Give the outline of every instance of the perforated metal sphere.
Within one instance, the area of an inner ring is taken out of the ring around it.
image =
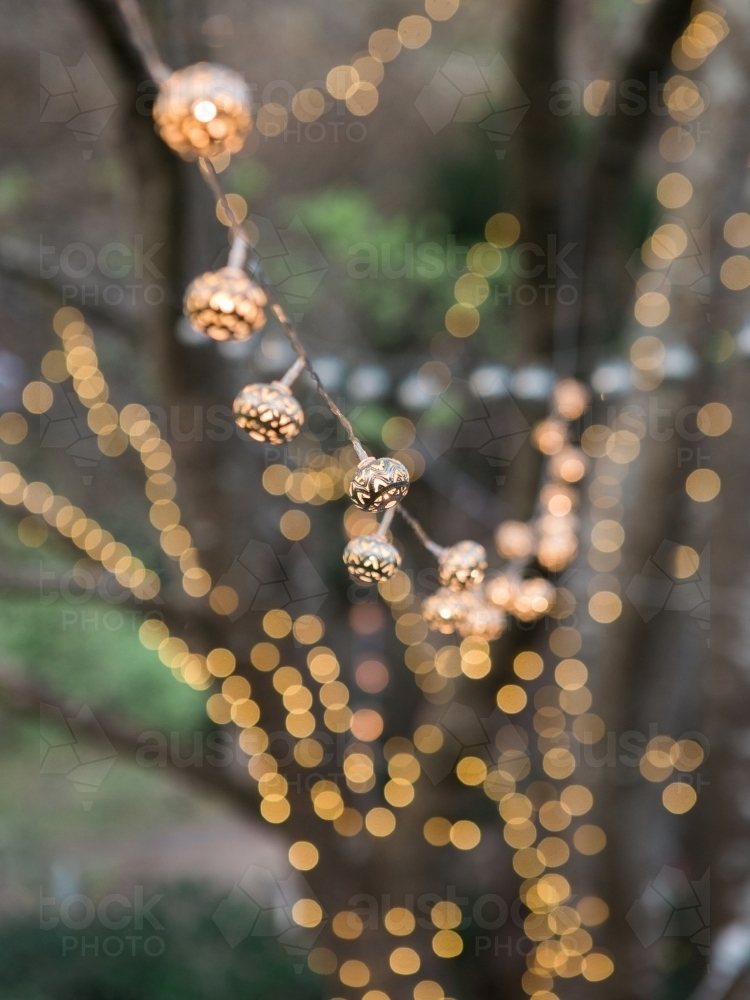
[[[395,505],[404,499],[408,492],[410,484],[408,469],[400,462],[388,457],[376,458],[370,457],[361,461],[349,485],[349,496],[357,506],[366,511],[382,511]]]
[[[505,630],[507,623],[507,617],[501,610],[479,600],[472,600],[467,605],[466,615],[458,623],[457,627],[461,636],[466,638],[470,636],[484,639],[488,642],[497,639]]]
[[[234,400],[233,409],[237,425],[247,433],[254,440],[275,445],[281,445],[293,439],[299,432],[304,420],[304,411],[289,387],[279,382],[274,382],[267,384],[251,384],[245,387]]]
[[[536,620],[549,612],[555,602],[556,589],[550,582],[540,576],[519,581],[516,591],[512,612],[515,617],[522,621],[528,622]]]
[[[451,634],[455,632],[459,623],[465,616],[467,612],[467,604],[465,595],[457,593],[446,588],[441,588],[434,594],[429,596],[422,602],[421,611],[422,616],[430,629],[445,634]]]
[[[383,537],[378,535],[370,535],[353,538],[344,549],[343,560],[351,577],[361,584],[370,585],[391,578],[401,566],[401,557],[397,549]]]
[[[184,159],[193,160],[199,157],[214,157],[225,151],[232,153],[239,152],[252,125],[250,89],[241,75],[221,65],[202,62],[174,72],[161,84],[153,112],[157,131],[164,142]]]
[[[244,271],[238,268],[225,267],[213,272],[207,272],[195,278],[187,288],[184,300],[184,311],[194,329],[218,341],[243,341],[265,326],[267,298],[263,289],[250,279]]]
[[[451,547],[439,560],[439,580],[442,586],[458,591],[473,586],[482,582],[488,565],[486,551],[482,545],[472,541],[462,541]]]
[[[517,586],[517,579],[504,573],[499,573],[486,580],[484,587],[485,597],[491,604],[502,610],[512,610],[514,605]]]

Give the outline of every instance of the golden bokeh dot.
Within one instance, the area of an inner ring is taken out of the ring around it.
[[[574,834],[573,841],[578,852],[584,855],[593,855],[599,853],[606,845],[606,836],[603,830],[598,826],[591,824],[585,824],[577,829]]]
[[[286,799],[274,800],[265,799],[261,802],[260,809],[261,814],[267,822],[277,824],[283,823],[289,817],[291,810],[290,805]]]
[[[633,313],[640,324],[647,327],[655,327],[663,324],[670,314],[671,308],[668,298],[662,292],[646,292],[637,299]]]
[[[389,809],[382,807],[374,807],[365,815],[365,825],[368,832],[377,837],[387,837],[393,832],[396,826],[396,819],[394,814]]]
[[[309,534],[311,527],[311,522],[309,516],[303,511],[294,509],[288,511],[283,514],[280,520],[279,527],[281,532],[287,539],[297,541],[305,537]]]
[[[262,479],[263,486],[265,490],[273,495],[283,495],[286,491],[291,475],[289,470],[286,466],[274,464],[270,466],[264,471]]]
[[[424,46],[431,36],[432,30],[432,26],[430,21],[427,17],[420,15],[410,15],[403,18],[400,22],[398,28],[398,35],[401,42],[404,47],[410,49],[416,49]]]
[[[381,433],[382,440],[388,449],[397,450],[401,450],[407,448],[414,442],[416,435],[416,430],[412,421],[404,417],[396,416],[388,419],[383,426]]]
[[[451,824],[448,819],[441,817],[433,817],[425,822],[423,829],[423,834],[427,842],[433,846],[443,847],[450,843]]]
[[[444,992],[439,983],[431,980],[423,980],[415,985],[413,992],[413,1000],[444,1000]]]
[[[622,601],[618,595],[609,591],[601,591],[594,594],[590,599],[588,607],[589,614],[592,619],[600,623],[610,623],[618,618],[622,612]]]
[[[456,769],[456,775],[463,784],[470,786],[475,786],[483,783],[487,775],[487,767],[484,761],[477,757],[473,756],[467,756],[459,760]]]
[[[691,200],[693,193],[693,187],[689,179],[677,171],[666,175],[662,178],[657,186],[657,197],[659,201],[665,208],[674,209],[682,207]]]
[[[9,411],[0,416],[0,438],[5,444],[14,445],[19,443],[24,440],[28,432],[28,424],[25,418],[20,414],[15,412]]]
[[[400,975],[412,975],[418,972],[421,964],[419,956],[414,949],[407,947],[399,947],[394,950],[389,957],[389,964],[393,972]]]
[[[448,899],[447,901],[440,901],[432,907],[430,915],[433,924],[439,929],[453,929],[459,926],[463,919],[463,915],[459,906]]]
[[[672,555],[672,572],[676,579],[686,579],[696,574],[700,565],[700,558],[697,552],[690,546],[681,545],[676,547]]]
[[[750,214],[742,212],[732,215],[726,222],[724,228],[724,237],[727,243],[736,248],[744,248],[750,246]]]
[[[718,402],[711,402],[703,406],[697,414],[697,426],[705,435],[713,437],[722,435],[728,431],[732,424],[732,412],[725,404]]]
[[[472,305],[457,303],[449,308],[446,313],[445,320],[446,329],[453,337],[464,338],[471,336],[479,327],[480,317],[478,310]]]
[[[379,93],[375,85],[367,81],[360,81],[357,85],[355,90],[346,97],[346,105],[348,110],[353,114],[359,116],[365,116],[374,111],[377,106],[379,99]]]
[[[665,160],[676,163],[684,161],[695,151],[696,145],[695,140],[688,130],[680,126],[672,126],[665,131],[661,137],[659,145],[660,153]]]
[[[39,547],[47,540],[48,534],[48,529],[44,521],[37,517],[33,516],[29,516],[22,519],[18,525],[18,536],[20,541],[28,547],[35,548]]]
[[[544,668],[544,664],[540,655],[531,651],[525,651],[517,654],[513,662],[513,667],[514,671],[521,679],[528,680],[533,680],[540,676]]]
[[[350,96],[354,94],[360,82],[358,72],[350,65],[340,65],[331,69],[326,78],[326,87],[331,96],[339,100],[345,100]]]
[[[497,213],[488,220],[485,227],[485,235],[488,242],[497,248],[506,248],[512,246],[519,238],[521,229],[518,219],[510,213]]]
[[[227,585],[219,585],[212,590],[209,600],[210,608],[216,613],[225,616],[231,615],[237,609],[239,602],[239,598],[236,591],[231,587]]]
[[[609,916],[609,907],[602,899],[592,896],[587,896],[579,900],[576,906],[582,924],[589,927],[597,926],[605,922]]]
[[[236,669],[236,659],[229,649],[218,647],[209,652],[206,658],[207,667],[211,674],[218,677],[227,677]]]
[[[697,801],[697,794],[692,786],[684,782],[674,782],[664,787],[662,794],[662,801],[665,808],[670,812],[676,814],[684,814],[694,807]]]
[[[317,947],[312,949],[308,956],[307,963],[310,970],[320,975],[331,975],[337,969],[338,961],[334,952],[327,948],[321,947]]]
[[[325,629],[322,620],[314,615],[310,614],[301,616],[294,622],[293,629],[293,635],[296,640],[305,645],[312,645],[318,642],[323,636]]]
[[[44,382],[36,381],[32,381],[25,386],[22,395],[22,401],[24,406],[30,413],[39,414],[46,412],[51,406],[53,402],[53,394],[50,386]]]
[[[406,936],[412,933],[416,925],[416,921],[412,912],[404,907],[394,907],[387,912],[384,917],[384,924],[387,931],[394,936]]]
[[[59,383],[65,381],[69,374],[67,366],[67,359],[64,351],[57,350],[53,350],[46,353],[43,358],[41,364],[41,372],[48,381]]]
[[[458,956],[463,950],[463,941],[460,935],[454,930],[440,930],[433,936],[432,943],[432,949],[437,956],[443,958],[453,958]]]
[[[382,61],[370,55],[366,55],[353,60],[352,65],[358,74],[361,81],[365,81],[376,86],[380,84],[384,76],[384,67]]]
[[[689,497],[697,502],[707,502],[713,500],[719,493],[721,489],[721,480],[717,473],[709,469],[694,470],[687,478],[685,488]]]
[[[592,952],[584,957],[581,967],[581,972],[585,979],[592,982],[599,982],[611,976],[614,971],[614,964],[612,960],[609,956],[599,953]]]
[[[500,709],[508,714],[515,714],[523,710],[526,706],[528,700],[527,695],[524,689],[518,685],[514,684],[508,684],[499,689],[496,696],[497,705]]]
[[[281,609],[274,609],[267,612],[263,618],[263,629],[267,635],[273,638],[281,638],[287,636],[290,632],[292,628],[292,621],[290,615],[285,611]]]
[[[451,826],[450,833],[450,840],[453,845],[461,850],[471,850],[477,846],[481,839],[481,832],[479,827],[474,822],[467,820],[460,820]]]
[[[391,61],[397,57],[401,51],[402,45],[398,32],[392,29],[381,29],[372,33],[369,39],[368,49],[372,57],[384,63]]]
[[[426,12],[433,20],[440,21],[448,20],[456,13],[459,8],[460,0],[425,0],[425,8]]]
[[[332,922],[332,928],[335,935],[344,940],[353,940],[357,938],[362,934],[364,927],[361,917],[355,911],[339,911],[335,916]]]
[[[367,985],[370,979],[370,972],[368,966],[363,962],[356,960],[348,960],[343,963],[339,971],[339,975],[341,982],[350,987],[363,987]]]
[[[288,855],[289,861],[292,866],[298,870],[305,871],[310,870],[316,866],[319,860],[319,852],[315,845],[307,841],[297,841],[289,847]]]
[[[322,909],[317,901],[309,898],[304,898],[295,902],[292,908],[292,919],[300,926],[308,928],[315,927],[320,923],[323,917],[323,913]]]
[[[255,668],[261,671],[266,672],[273,670],[278,666],[280,659],[278,648],[271,643],[265,642],[261,642],[253,646],[250,653],[250,661]]]
[[[307,123],[317,120],[323,113],[325,109],[325,97],[320,90],[313,88],[304,88],[296,93],[292,101],[292,112],[297,119],[302,122]]]
[[[750,286],[750,259],[743,255],[735,255],[728,258],[722,265],[720,273],[720,278],[725,287],[731,290],[744,290]]]

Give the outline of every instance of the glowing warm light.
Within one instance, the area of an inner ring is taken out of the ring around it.
[[[709,469],[699,469],[692,472],[687,478],[685,488],[688,495],[691,499],[701,503],[713,500],[719,493],[721,489],[721,480],[717,473]]]

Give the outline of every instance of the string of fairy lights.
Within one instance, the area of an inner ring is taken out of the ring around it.
[[[296,473],[277,465],[266,470],[262,483],[270,494],[287,494],[297,503],[324,503],[348,494],[354,505],[343,518],[349,539],[342,557],[354,581],[376,587],[390,609],[408,668],[429,702],[443,704],[452,698],[455,678],[481,679],[491,671],[490,642],[504,632],[509,614],[526,623],[547,615],[564,619],[576,605],[570,593],[557,588],[533,566],[558,574],[578,556],[580,484],[594,465],[587,489],[593,523],[587,561],[596,574],[590,585],[589,616],[605,625],[623,610],[615,572],[624,538],[619,497],[629,464],[640,454],[640,440],[632,425],[590,426],[574,446],[571,427],[589,406],[588,389],[569,378],[554,387],[551,413],[533,429],[532,441],[544,458],[537,507],[530,521],[500,523],[494,541],[504,567],[486,579],[487,552],[472,540],[445,549],[430,538],[401,503],[419,466],[401,439],[395,456],[370,457],[311,366],[301,340],[264,277],[235,209],[217,177],[252,127],[249,93],[241,76],[223,67],[202,64],[172,73],[162,62],[135,0],[118,0],[132,36],[160,89],[153,115],[162,139],[181,156],[198,161],[233,237],[228,266],[196,278],[185,294],[185,310],[193,326],[216,341],[245,340],[264,327],[269,305],[287,334],[299,358],[275,383],[248,385],[233,403],[237,424],[254,440],[282,445],[298,435],[305,416],[291,389],[305,369],[346,432],[350,445]],[[560,624],[549,637],[555,683],[535,690],[533,723],[546,780],[519,787],[531,771],[530,735],[514,724],[495,735],[498,758],[491,766],[478,757],[462,756],[455,768],[456,779],[496,801],[528,914],[523,931],[535,944],[523,982],[524,992],[551,1000],[555,977],[604,981],[615,969],[609,955],[593,946],[592,930],[608,918],[605,901],[589,895],[572,906],[572,885],[558,870],[571,858],[565,830],[579,854],[597,854],[607,843],[602,828],[579,820],[591,811],[594,799],[586,786],[569,782],[577,766],[575,747],[601,740],[605,723],[593,714],[578,630]],[[44,355],[41,381],[27,384],[22,400],[29,413],[44,413],[53,402],[50,384],[70,378],[103,454],[115,457],[132,445],[146,470],[150,516],[165,554],[179,564],[184,592],[226,615],[237,605],[231,588],[214,586],[180,517],[171,450],[144,406],[130,404],[117,413],[98,362],[92,333],[80,312],[65,306],[55,315],[54,328],[64,347]],[[273,677],[300,768],[315,769],[324,757],[324,746],[316,738],[315,691],[297,667],[283,666],[278,643],[289,635],[310,648],[306,660],[328,731],[353,734],[342,765],[348,793],[364,794],[376,785],[376,758],[371,746],[383,732],[384,720],[373,708],[354,710],[335,652],[320,643],[325,628],[315,614],[293,620],[284,610],[272,610],[262,620],[266,636],[249,651],[252,667]],[[157,618],[142,624],[139,637],[180,680],[201,691],[220,681],[222,689],[208,698],[207,713],[216,724],[235,723],[261,798],[260,813],[269,823],[283,823],[291,813],[287,783],[271,753],[250,680],[236,673],[237,659],[227,648],[196,655]],[[139,599],[150,600],[160,591],[159,577],[94,520],[42,482],[27,483],[13,462],[1,462],[0,501],[25,508],[33,515],[18,527],[22,540],[38,546],[52,526],[100,564]],[[444,739],[439,725],[422,724],[411,738],[391,737],[383,747],[388,774],[381,805],[364,812],[348,804],[337,783],[320,779],[309,789],[314,812],[344,838],[361,832],[385,838],[396,830],[398,810],[411,805],[422,770],[418,756],[438,752]],[[417,14],[371,36],[367,53],[328,73],[327,90],[357,116],[374,110],[385,65],[404,48],[417,48],[430,38],[431,20],[447,20],[458,8],[457,0],[426,0],[427,19]],[[521,232],[515,217],[501,212],[487,221],[485,242],[474,245],[444,322],[449,333],[462,338],[477,331],[490,277]],[[682,238],[665,224],[645,242],[641,256],[649,269],[638,283],[635,317],[642,326],[656,327],[669,316],[668,283],[663,272],[683,251]],[[420,605],[389,530],[397,512],[438,562],[440,589]],[[704,756],[697,742],[656,736],[639,764],[644,778],[658,783],[698,767]],[[698,11],[675,46],[672,59],[683,72],[698,67],[730,30],[715,12]],[[454,958],[463,950],[460,907],[445,900],[432,907],[432,951],[441,958]],[[473,850],[481,841],[481,828],[471,820],[433,817],[423,827],[428,846]],[[661,383],[664,344],[647,335],[631,348],[632,384],[646,392]],[[312,949],[309,967],[355,989],[370,985],[371,969],[357,958],[340,962],[329,948]],[[664,92],[668,110],[677,123],[691,121],[703,110],[699,89],[686,77],[674,77]],[[662,177],[656,194],[670,210],[688,204],[693,187],[682,173]],[[687,159],[696,144],[679,124],[666,129],[659,148],[669,162]],[[714,437],[730,428],[732,414],[721,403],[708,403],[697,416],[700,429]],[[675,814],[691,809],[696,797],[691,785],[677,779],[664,787],[663,805]],[[313,121],[324,111],[324,94],[308,89],[297,92],[290,108],[300,121]],[[692,500],[711,500],[721,488],[712,470],[694,470],[685,486]],[[524,711],[530,700],[524,685],[513,682],[497,691],[497,705],[510,717]],[[342,910],[330,922],[333,934],[343,942],[358,941],[366,927],[357,913]],[[518,682],[535,682],[546,669],[541,655],[530,650],[517,654],[513,666]],[[398,938],[415,931],[415,916],[406,908],[394,907],[384,916],[385,931]],[[288,114],[282,106],[264,105],[255,119],[258,130],[270,136],[284,129]],[[389,955],[392,970],[415,976],[422,962],[416,949],[399,945]],[[289,849],[290,864],[305,872],[319,863],[318,847],[300,840]],[[299,926],[316,927],[324,916],[317,901],[302,899],[292,911]],[[750,216],[728,221],[724,236],[731,246],[750,246]],[[0,420],[0,438],[11,445],[24,439],[26,421],[17,413]],[[745,255],[736,255],[721,272],[726,287],[741,287]],[[414,1000],[444,1000],[440,984],[424,979],[413,987]],[[607,92],[592,85],[586,110],[598,114]],[[432,645],[428,631],[460,635],[460,645]],[[697,570],[697,554],[683,546],[684,577]],[[388,1000],[380,990],[369,990],[362,1000]]]

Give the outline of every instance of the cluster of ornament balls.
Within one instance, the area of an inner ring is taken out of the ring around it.
[[[242,76],[221,65],[200,63],[172,73],[161,86],[154,108],[155,126],[165,143],[187,161],[239,151],[252,126],[249,89]],[[507,610],[526,621],[544,614],[553,601],[554,587],[541,577],[515,581],[501,575],[490,580],[481,591],[487,564],[486,549],[473,541],[463,541],[444,551],[439,560],[440,589],[423,603],[422,614],[430,627],[441,632],[497,638],[505,628]],[[184,310],[194,329],[218,341],[243,341],[265,326],[266,292],[240,268],[226,267],[196,277],[185,292]],[[253,440],[280,446],[297,436],[304,422],[304,411],[286,384],[278,381],[246,385],[232,404],[236,422]],[[404,500],[410,485],[408,470],[400,461],[386,457],[361,460],[349,484],[349,496],[364,511],[382,512]],[[402,564],[400,554],[382,533],[351,539],[344,552],[344,562],[354,580],[369,585],[391,578]]]

